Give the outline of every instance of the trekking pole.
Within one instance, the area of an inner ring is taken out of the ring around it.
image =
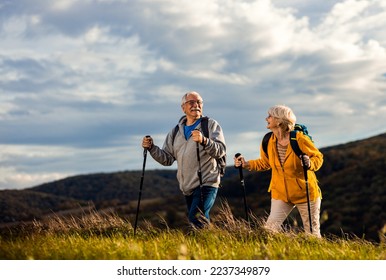
[[[200,185],[200,199],[202,210],[203,212],[204,207],[203,203],[204,201],[202,191],[203,182],[202,178],[201,163],[200,159],[199,144],[200,143],[196,142],[196,148],[198,164],[198,171],[197,171],[199,179]],[[198,130],[200,129],[196,129],[194,130]]]
[[[200,159],[199,144],[200,143],[196,142],[196,150],[197,154],[198,166],[198,174],[200,185],[201,188],[203,184],[202,177],[201,164]],[[199,129],[194,129],[197,130]]]
[[[245,185],[243,173],[242,169],[242,165],[238,166],[240,167],[236,167],[236,166],[234,167],[239,169],[239,175],[242,188],[243,188],[244,202],[245,213],[247,222],[249,222],[249,218],[248,211],[246,195]],[[238,153],[236,155],[235,153],[235,158],[237,158],[242,154]]]
[[[141,178],[140,185],[138,200],[136,214],[134,229],[134,235],[136,235],[137,224],[139,211],[141,198],[142,192],[143,183],[144,179],[145,168],[147,155],[147,148],[144,148],[143,155],[143,165]],[[150,137],[151,136],[147,135],[146,138]]]
[[[197,155],[198,163],[198,175],[200,184],[200,188],[203,184],[202,177],[201,165],[199,151],[199,144],[197,141],[196,146]]]
[[[307,172],[308,168],[305,164],[304,157],[303,159],[304,154],[300,156],[302,157],[301,158],[303,166],[305,180],[306,186],[307,202],[309,218],[310,230],[311,235],[313,233],[312,226],[311,214],[310,203],[309,193],[308,180],[308,176]]]

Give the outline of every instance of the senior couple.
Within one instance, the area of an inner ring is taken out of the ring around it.
[[[247,160],[241,154],[234,158],[234,166],[252,171],[259,171],[272,170],[272,175],[269,190],[271,194],[271,206],[270,213],[264,225],[267,230],[274,232],[281,232],[283,222],[294,208],[298,209],[302,219],[305,232],[321,238],[319,216],[320,218],[321,193],[315,173],[323,164],[323,155],[315,146],[308,136],[301,133],[296,133],[296,139],[300,148],[304,155],[298,158],[290,144],[290,133],[294,128],[296,121],[296,116],[289,107],[282,105],[277,105],[270,108],[266,117],[267,127],[272,133],[268,142],[266,154],[260,144],[260,158]],[[210,211],[215,202],[221,180],[221,176],[217,160],[226,155],[226,145],[223,131],[220,125],[215,119],[209,118],[205,119],[203,113],[204,101],[200,94],[194,91],[190,91],[183,95],[181,102],[181,108],[184,115],[179,121],[177,134],[173,128],[167,135],[162,147],[157,146],[151,137],[145,136],[142,141],[142,147],[148,150],[153,159],[165,166],[170,166],[177,160],[177,177],[180,189],[186,200],[188,221],[192,227],[197,229],[202,228],[210,222]],[[307,171],[308,182],[308,188],[306,188],[305,173]],[[202,133],[206,130],[209,134]]]

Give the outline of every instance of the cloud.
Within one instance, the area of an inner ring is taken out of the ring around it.
[[[265,117],[268,108],[275,104],[287,104],[293,108],[300,122],[305,123],[319,146],[323,147],[371,136],[384,131],[384,126],[377,120],[386,117],[386,72],[385,67],[386,41],[386,5],[382,0],[364,1],[248,0],[230,1],[142,0],[54,1],[38,0],[32,1],[5,1],[0,6],[0,142],[2,149],[0,168],[4,178],[0,183],[0,188],[21,188],[75,174],[141,168],[142,158],[141,137],[150,133],[161,147],[166,134],[181,116],[180,99],[186,91],[195,90],[201,93],[205,101],[204,113],[218,120],[224,129],[230,156],[240,151],[248,158],[257,157],[259,144],[266,131]],[[149,159],[148,168],[164,168]]]

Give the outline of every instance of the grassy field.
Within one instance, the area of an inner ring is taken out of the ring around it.
[[[250,223],[235,219],[230,212],[225,209],[216,219],[222,223],[213,223],[209,228],[198,231],[187,232],[180,229],[158,228],[154,227],[149,223],[141,224],[135,235],[131,223],[119,217],[113,213],[103,213],[92,211],[80,217],[61,217],[55,216],[46,221],[36,221],[32,224],[2,232],[0,239],[0,259],[7,260],[162,260],[386,260],[385,243],[376,244],[357,238],[344,235],[340,237],[325,237],[320,239],[300,233],[289,232],[277,234],[268,233],[258,226],[257,219]]]

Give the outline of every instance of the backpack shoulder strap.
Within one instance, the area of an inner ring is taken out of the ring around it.
[[[177,124],[174,128],[172,134],[172,145],[174,144],[174,140],[176,136],[177,132],[178,134],[179,127],[179,123],[185,118],[185,114],[184,116],[182,116],[179,120]]]
[[[262,142],[263,150],[268,158],[267,148],[270,137],[271,139],[272,132],[268,132],[268,134],[267,132],[263,138]]]
[[[208,120],[209,119],[206,115],[205,117],[202,117],[201,123],[201,127],[203,135],[208,138],[209,136]]]
[[[174,144],[174,140],[179,129],[179,125],[177,124],[174,128],[172,134],[172,144]]]
[[[300,148],[297,141],[296,136],[296,135],[298,131],[296,130],[292,130],[294,131],[290,131],[290,143],[293,150],[298,157],[303,154],[303,153]]]
[[[209,126],[208,121],[209,123],[209,117],[205,116],[206,117],[202,117],[201,124],[201,128],[202,132],[205,137],[209,138]],[[219,170],[220,176],[224,176],[225,172],[226,164],[226,155],[223,156],[223,157],[216,159],[217,165]],[[221,184],[220,185],[221,187]]]

